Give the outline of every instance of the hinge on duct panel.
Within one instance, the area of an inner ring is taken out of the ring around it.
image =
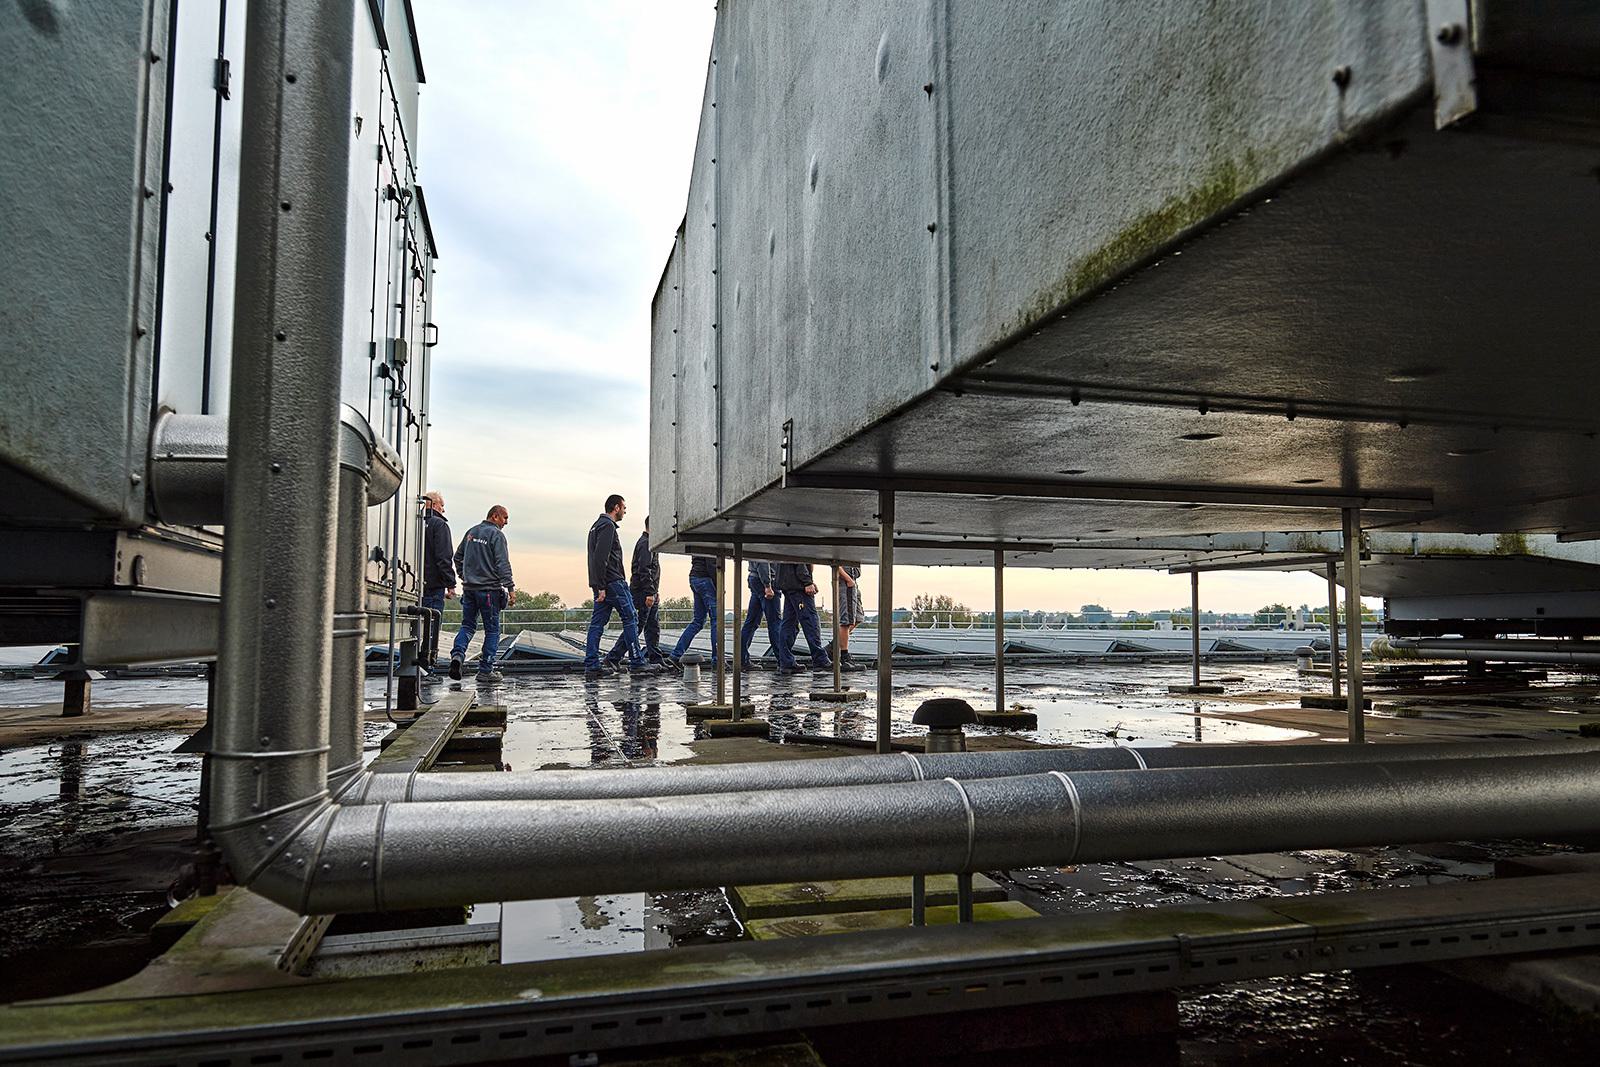
[[[1428,45],[1433,69],[1435,93],[1435,129],[1444,129],[1477,111],[1471,23],[1471,0],[1426,0]]]

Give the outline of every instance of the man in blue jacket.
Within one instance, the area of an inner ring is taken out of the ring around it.
[[[601,664],[599,647],[601,638],[612,611],[617,611],[623,619],[622,647],[628,653],[629,669],[636,674],[647,674],[656,672],[641,658],[637,636],[637,617],[623,565],[618,525],[626,512],[626,501],[621,495],[613,494],[605,500],[605,510],[592,525],[587,538],[588,575],[593,597],[593,610],[586,643],[585,680],[597,679],[609,672]]]
[[[766,621],[767,632],[772,653],[778,660],[779,669],[792,670],[797,666],[792,651],[783,643],[780,616],[780,602],[776,590],[775,563],[754,560],[749,563],[747,581],[750,596],[740,636],[742,661],[748,664],[750,660],[750,647],[755,632],[763,617]]]
[[[440,620],[446,599],[454,596],[457,577],[453,564],[451,531],[445,516],[445,506],[442,493],[431,491],[423,495],[429,507],[425,514],[423,594],[420,605],[431,613],[424,617],[424,637],[419,657],[425,674],[432,674],[436,666],[440,636]]]
[[[500,612],[509,605],[515,587],[503,528],[509,521],[508,510],[496,504],[489,511],[485,520],[467,532],[456,551],[453,563],[462,584],[462,623],[452,648],[449,676],[458,681],[462,676],[462,662],[481,615],[485,634],[479,658],[477,677],[480,682],[500,682],[503,677],[494,669],[500,637]]]

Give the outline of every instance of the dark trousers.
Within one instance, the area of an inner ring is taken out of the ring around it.
[[[478,663],[478,674],[487,674],[494,669],[501,633],[500,613],[507,604],[504,589],[470,589],[463,591],[461,597],[463,610],[462,623],[456,637],[452,651],[452,660],[464,659],[467,648],[477,628],[479,617],[482,617],[485,635]]]
[[[632,666],[640,666],[643,662],[639,654],[637,636],[637,617],[629,588],[626,582],[619,580],[608,583],[605,590],[605,599],[594,604],[586,643],[585,670],[597,670],[601,666],[599,647],[604,628],[612,612],[616,611],[622,617],[623,627],[620,643]]]
[[[785,590],[782,638],[782,646],[791,655],[798,633],[803,630],[813,664],[817,666],[831,666],[832,662],[821,640],[819,617],[815,609],[814,597],[801,590]]]
[[[440,638],[441,618],[445,602],[445,590],[441,588],[424,594],[421,600],[421,605],[425,612],[423,619],[423,638],[418,658],[426,668],[432,670],[437,662],[438,648]]]
[[[795,658],[782,640],[781,605],[780,598],[776,593],[770,598],[766,597],[764,587],[750,582],[750,596],[744,621],[740,633],[742,659],[749,663],[751,643],[757,628],[764,617],[772,652],[781,667],[792,666]]]
[[[641,590],[629,586],[637,619],[637,627],[642,646],[642,656],[648,661],[659,662],[662,658],[659,642],[660,632],[658,599],[648,607],[643,606],[646,596]],[[613,663],[619,663],[626,652],[625,641],[620,637],[605,659]]]

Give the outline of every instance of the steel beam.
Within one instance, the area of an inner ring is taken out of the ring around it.
[[[1005,693],[1005,647],[1004,624],[1004,550],[997,548],[994,552],[995,605],[995,678],[996,712],[1005,712],[1007,708]]]
[[[1097,500],[1151,503],[1207,503],[1272,509],[1359,508],[1389,512],[1427,512],[1432,510],[1432,495],[1384,495],[1292,490],[1264,487],[1194,485],[1179,486],[1071,481],[1008,481],[926,476],[903,476],[887,479],[888,492],[916,494]],[[886,479],[873,475],[803,472],[789,475],[789,484],[803,488],[861,490],[883,488]]]
[[[826,549],[851,547],[878,548],[882,538],[857,534],[848,534],[836,536],[759,533],[719,534],[698,531],[678,538],[687,546],[704,545],[725,545],[737,543],[757,543],[775,545],[812,546]],[[1048,542],[1019,540],[1003,541],[976,538],[972,539],[895,537],[895,547],[910,549],[922,548],[947,550],[959,549],[985,553],[999,550],[1014,551],[1050,552],[1061,546]]]
[[[1326,565],[1326,574],[1328,589],[1328,624],[1331,654],[1331,695],[1336,699],[1340,696],[1341,680],[1340,648],[1337,613],[1338,609],[1336,572],[1337,564],[1330,560]]]
[[[742,672],[742,656],[741,613],[736,609],[733,618],[733,631],[731,635],[732,695],[730,710],[730,720],[736,722],[741,719],[741,707],[743,699]],[[743,567],[743,548],[741,543],[735,542],[733,546],[732,564],[733,568],[733,587],[737,588],[742,579]],[[719,587],[722,580],[722,564],[719,559],[718,571]],[[720,613],[717,625],[721,625]]]
[[[1199,688],[1201,672],[1199,572],[1190,572],[1191,596],[1191,617],[1190,621],[1192,660],[1192,687]]]
[[[723,633],[723,617],[726,595],[725,581],[726,559],[719,554],[716,559],[712,646],[712,655],[715,662],[716,704],[727,706],[727,692],[722,639]]]
[[[1175,564],[1168,568],[1168,573],[1174,575],[1251,570],[1292,570],[1324,565],[1341,558],[1339,553],[1318,553],[1277,558],[1261,557],[1230,559],[1211,562]]]

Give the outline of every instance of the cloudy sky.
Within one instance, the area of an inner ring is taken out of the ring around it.
[[[419,37],[426,72],[419,123],[420,170],[440,251],[435,315],[442,337],[435,352],[431,470],[458,535],[496,502],[510,509],[509,537],[519,588],[556,591],[571,604],[587,598],[583,553],[586,532],[608,492],[621,492],[635,508],[624,522],[624,542],[631,546],[647,501],[649,304],[682,215],[714,16],[712,0],[415,0]],[[1067,609],[1092,601],[1119,611],[1187,604],[1187,579],[1160,574],[1079,571],[1013,572],[1007,576],[1007,608]],[[1268,602],[1326,602],[1326,582],[1309,575],[1242,574],[1204,578],[1202,604],[1211,610],[1252,610]],[[973,607],[992,607],[992,576],[980,570],[903,568],[896,575],[906,603],[918,592],[949,593]],[[687,559],[662,557],[666,595],[687,594]]]

